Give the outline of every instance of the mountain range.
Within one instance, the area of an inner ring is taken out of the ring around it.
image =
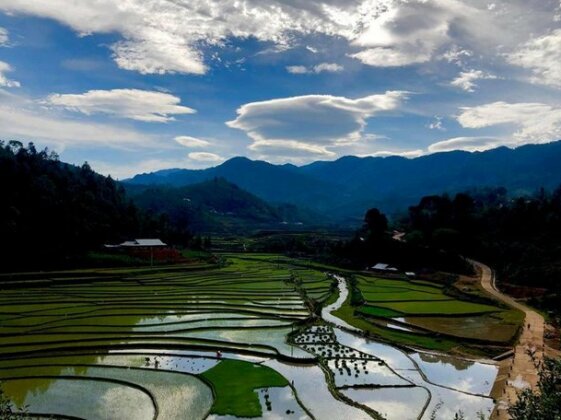
[[[222,178],[215,178],[198,183],[184,186],[151,185],[151,186],[128,184],[126,188],[128,195],[134,202],[139,207],[154,214],[164,214],[173,225],[189,229],[193,232],[199,232],[226,234],[239,233],[257,230],[298,230],[318,225],[318,220],[324,220],[313,212],[302,210],[295,205],[285,204],[272,205]]]
[[[142,185],[179,187],[198,183],[215,178],[222,178],[270,203],[287,203],[325,215],[328,220],[340,222],[357,222],[368,208],[377,207],[388,213],[403,211],[426,195],[456,192],[485,187],[505,187],[513,194],[519,195],[532,192],[539,188],[553,189],[561,184],[561,140],[545,144],[521,146],[515,149],[503,147],[481,152],[456,151],[432,154],[412,159],[394,156],[388,157],[363,157],[347,156],[334,161],[319,161],[303,166],[297,166],[289,164],[277,165],[262,161],[256,161],[243,157],[233,158],[215,167],[200,170],[170,169],[140,174],[123,182],[128,185]]]

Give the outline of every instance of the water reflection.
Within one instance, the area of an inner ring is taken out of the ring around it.
[[[150,420],[155,418],[156,410],[148,393],[140,389],[125,386],[108,381],[93,381],[79,378],[67,379],[62,378],[54,379],[32,378],[34,379],[16,379],[3,381],[3,388],[8,396],[17,395],[25,395],[24,402],[30,413],[47,413],[62,416],[71,416],[82,419],[86,412],[89,420],[104,420],[114,418],[126,420]],[[21,392],[28,389],[35,389],[31,392]]]
[[[342,276],[334,276],[338,281],[339,295],[337,299],[334,303],[323,308],[321,315],[324,320],[340,327],[342,327],[352,331],[361,331],[337,317],[330,313],[340,308],[347,298],[349,293],[345,280]]]
[[[345,345],[376,357],[384,361],[387,365],[396,370],[401,369],[416,369],[415,365],[407,355],[402,351],[390,345],[359,337],[337,328],[335,328],[334,331],[338,342]]]
[[[262,410],[262,416],[259,418],[270,420],[292,419],[297,420],[308,420],[310,418],[298,403],[291,388],[287,387],[272,388],[263,388],[255,390],[258,395]],[[206,418],[209,420],[240,420],[235,416],[223,416],[211,415]]]
[[[378,361],[356,360],[335,360],[331,359],[327,363],[334,376],[336,387],[341,387],[359,385],[399,386],[407,386],[412,384],[396,375],[389,369],[386,366],[380,365]]]
[[[343,390],[342,393],[353,400],[359,403],[375,410],[388,420],[417,420],[419,415],[427,401],[429,396],[428,391],[422,388],[416,387],[412,388],[391,388],[369,389],[351,389]]]
[[[351,419],[355,420],[370,419],[370,416],[363,411],[334,398],[328,389],[324,373],[319,366],[304,366],[280,362],[276,360],[268,360],[264,365],[271,367],[287,378],[295,388],[300,399],[306,408],[318,419]]]
[[[457,390],[483,395],[489,395],[498,372],[498,366],[495,365],[472,361],[450,356],[423,352],[419,352],[411,355],[428,379],[431,382],[453,388]]]
[[[431,395],[430,403],[422,418],[432,420],[434,412],[434,419],[439,420],[448,420],[453,419],[455,414],[461,411],[465,414],[465,420],[478,419],[478,412],[484,413],[488,417],[494,406],[493,399],[466,394],[461,392],[429,384],[422,377],[418,371],[409,370],[400,372],[408,379],[414,383],[428,389]]]

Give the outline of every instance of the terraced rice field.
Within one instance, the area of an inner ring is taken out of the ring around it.
[[[497,365],[478,362],[440,354],[411,351],[407,352],[387,344],[362,337],[363,331],[332,314],[347,313],[344,309],[348,304],[349,295],[347,282],[338,276],[338,297],[336,301],[323,309],[322,317],[331,321],[336,326],[332,328],[323,326],[313,327],[303,331],[294,339],[307,350],[314,352],[329,373],[336,393],[367,409],[376,411],[371,415],[391,419],[451,419],[461,411],[467,419],[488,418],[493,408],[493,400],[488,397],[498,370]]]
[[[479,303],[459,299],[446,294],[442,285],[425,281],[380,278],[365,275],[357,277],[357,287],[366,302],[355,310],[356,317],[355,322],[363,328],[369,323],[371,332],[377,334],[384,333],[390,338],[396,339],[398,335],[410,334],[412,345],[418,335],[418,345],[431,347],[426,337],[438,334],[441,338],[442,347],[435,342],[434,349],[447,349],[456,345],[454,341],[463,340],[474,343],[487,342],[496,345],[508,345],[515,337],[521,322],[520,314],[513,310],[499,307],[489,303]]]
[[[380,413],[391,419],[398,419],[402,410],[427,418],[442,399],[447,407],[436,418],[444,418],[456,408],[489,409],[488,389],[456,389],[459,383],[492,382],[494,371],[477,370],[473,378],[458,373],[458,378],[442,384],[441,370],[431,374],[433,359],[406,354],[388,345],[372,342],[330,325],[336,317],[319,318],[312,313],[321,302],[333,302],[342,292],[342,283],[322,270],[304,267],[299,262],[273,255],[224,255],[227,265],[220,267],[172,267],[149,270],[120,270],[46,274],[16,277],[0,292],[0,383],[6,395],[18,406],[26,405],[34,417],[106,419],[222,419],[238,417],[344,419],[380,418]],[[372,284],[365,293],[371,294],[368,308],[375,308],[380,319],[406,314],[392,299],[375,300],[377,293],[399,293],[395,290],[383,292],[377,289],[397,289],[396,285]],[[448,302],[438,290],[420,283],[406,293],[418,297],[431,292]],[[499,308],[476,308],[494,314]],[[390,399],[387,390],[395,390]],[[411,399],[402,390],[410,390]]]
[[[224,268],[123,272],[109,278],[86,273],[41,279],[32,283],[16,282],[0,294],[0,378],[4,391],[18,405],[28,405],[31,413],[94,418],[163,418],[203,418],[209,414],[224,415],[262,415],[262,409],[258,395],[269,401],[265,408],[280,410],[287,404],[289,411],[307,414],[296,399],[287,379],[270,368],[254,369],[254,361],[273,359],[313,361],[313,355],[287,343],[286,338],[296,324],[310,315],[301,295],[306,292],[317,299],[327,298],[330,293],[330,281],[324,273],[292,266],[265,258],[243,259],[232,257]],[[249,404],[231,406],[223,390],[233,386],[235,377],[225,374],[233,356],[243,359],[236,361],[236,371],[245,369],[256,373],[254,387],[242,389],[236,399]],[[253,391],[268,389],[259,395]],[[286,389],[279,394],[274,388]],[[273,401],[273,394],[282,399]]]

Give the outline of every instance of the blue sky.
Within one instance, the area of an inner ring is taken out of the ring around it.
[[[0,138],[28,141],[57,150],[63,160],[79,164],[87,160],[98,171],[121,178],[137,173],[172,167],[200,168],[214,165],[236,155],[273,162],[303,164],[317,160],[332,160],[345,155],[380,156],[395,154],[411,157],[447,150],[483,150],[502,145],[513,147],[529,143],[540,143],[561,139],[561,5],[559,0],[504,1],[456,0],[238,0],[86,0],[80,1],[0,0]]]

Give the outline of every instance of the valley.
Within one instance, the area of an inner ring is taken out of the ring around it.
[[[447,335],[439,330],[437,321],[422,329],[412,324],[419,315],[428,320],[444,315],[456,317],[458,325],[469,325],[474,318],[490,314],[507,317],[507,308],[455,300],[444,294],[440,285],[425,280],[393,279],[319,268],[309,263],[272,254],[223,254],[221,266],[200,264],[138,269],[106,269],[4,277],[1,309],[0,381],[7,396],[34,415],[79,418],[86,408],[90,418],[178,418],[223,419],[237,417],[286,418],[328,418],[447,419],[459,412],[472,419],[479,413],[489,416],[495,404],[490,396],[499,366],[488,357],[513,340],[507,336],[502,343],[477,341],[468,334]],[[355,274],[367,304],[351,308],[351,280]],[[436,304],[430,313],[422,306],[429,301]],[[392,296],[398,291],[403,293],[397,302]],[[77,398],[83,392],[92,399]]]
[[[0,0],[0,420],[561,420],[561,0]]]

